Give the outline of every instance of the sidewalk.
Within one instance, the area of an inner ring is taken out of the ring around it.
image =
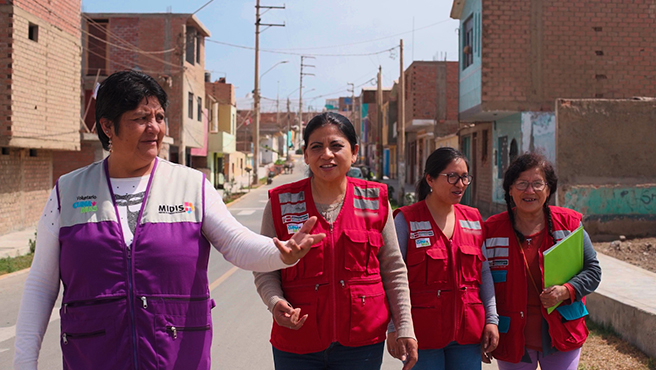
[[[388,179],[386,180],[384,179],[380,182],[384,183],[393,188],[394,192],[392,200],[393,199],[394,199],[398,201],[398,192],[400,189],[399,183],[398,179]],[[404,188],[404,192],[405,194],[409,193],[413,193],[414,195],[415,189],[415,185],[413,184],[405,184],[403,188]]]
[[[2,235],[0,235],[0,258],[13,257],[29,253],[29,239],[35,240],[35,236],[36,226],[24,230]]]

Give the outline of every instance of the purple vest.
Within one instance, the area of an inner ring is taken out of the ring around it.
[[[106,161],[96,163],[63,176],[57,182],[61,220],[59,239],[61,247],[60,275],[64,288],[61,316],[61,342],[64,369],[209,369],[212,332],[210,309],[215,305],[210,298],[207,275],[210,245],[201,232],[204,210],[204,175],[197,171],[156,158],[144,197],[131,247],[125,244],[109,180]]]

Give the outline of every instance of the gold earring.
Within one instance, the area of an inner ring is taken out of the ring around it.
[[[109,138],[108,146],[108,150],[110,154],[113,152],[112,140],[113,139]]]

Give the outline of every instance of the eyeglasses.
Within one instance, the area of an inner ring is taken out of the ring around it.
[[[439,174],[439,176],[446,176],[448,184],[453,184],[453,185],[457,184],[458,180],[462,181],[463,185],[468,185],[472,182],[473,178],[473,176],[468,174],[466,175],[458,175],[458,174],[454,172],[455,173]]]
[[[540,191],[544,190],[546,186],[546,183],[542,181],[536,181],[532,182],[524,181],[519,181],[514,184],[515,188],[520,191],[524,191],[528,189],[529,185],[533,188],[533,190],[537,192]]]

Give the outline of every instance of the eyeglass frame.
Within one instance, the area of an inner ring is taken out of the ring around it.
[[[532,182],[526,181],[518,181],[514,183],[513,182],[513,187],[520,191],[524,192],[524,191],[528,190],[529,186],[533,189],[534,192],[538,192],[542,191],[546,188],[548,184],[543,181],[537,180]],[[525,183],[526,187],[522,189],[517,185],[521,183]],[[540,183],[543,185],[538,189],[536,188],[535,183]]]
[[[454,172],[450,172],[452,173],[444,173],[437,175],[440,176],[446,176],[447,183],[451,184],[452,185],[456,185],[460,180],[463,184],[463,185],[467,186],[472,183],[474,177],[470,174],[464,175],[459,175]],[[449,178],[453,176],[457,176],[457,181],[456,179],[453,183],[449,181]],[[467,182],[465,184],[465,180],[466,178]]]

